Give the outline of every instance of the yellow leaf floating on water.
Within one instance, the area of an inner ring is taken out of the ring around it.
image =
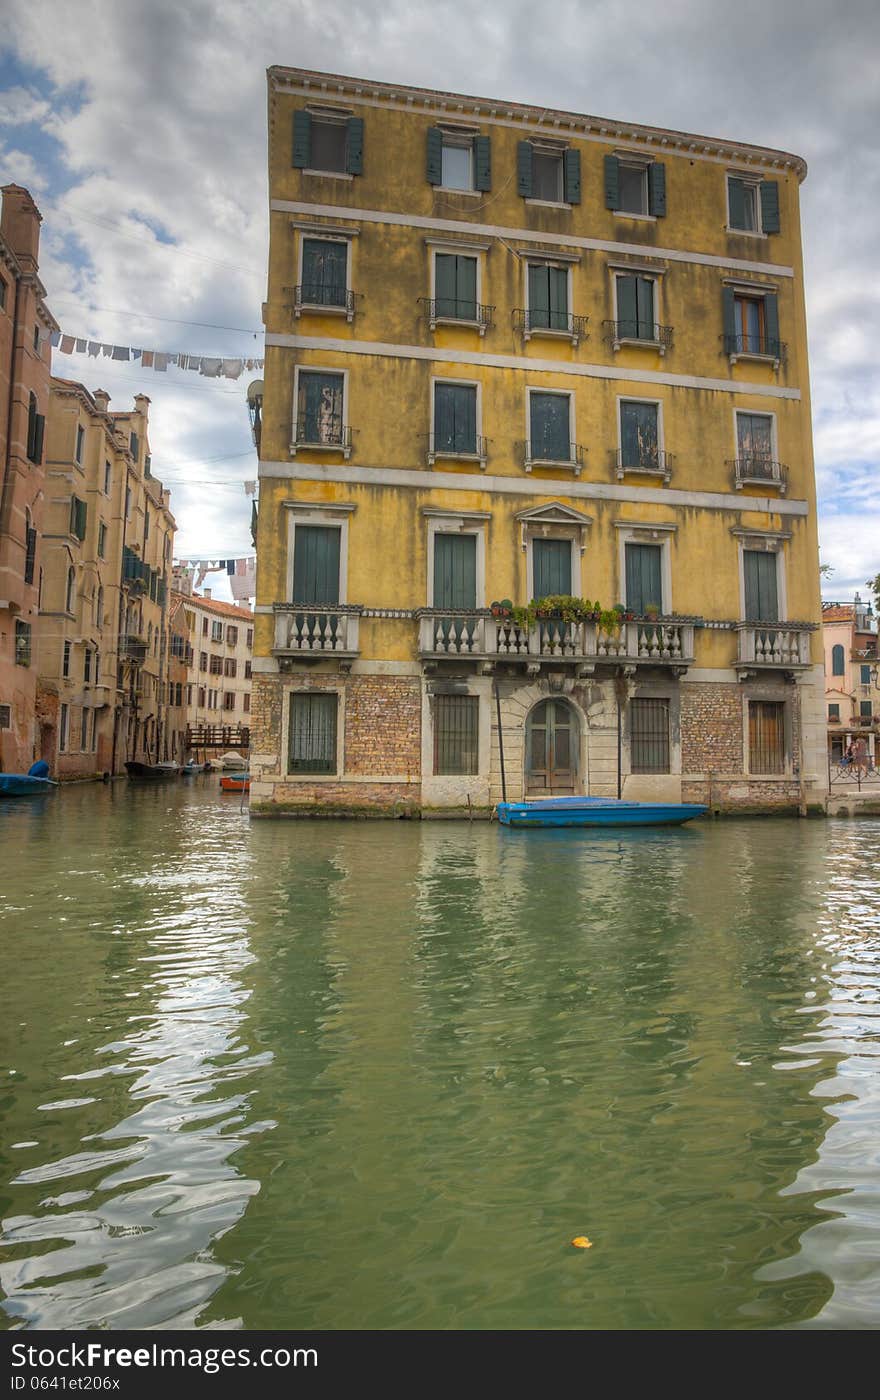
[[[579,1236],[572,1239],[571,1243],[574,1247],[582,1249],[588,1249],[592,1247],[592,1242],[587,1236]]]

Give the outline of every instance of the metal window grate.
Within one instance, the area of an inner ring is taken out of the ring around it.
[[[338,700],[336,692],[327,695],[295,694],[291,697],[289,747],[289,771],[297,773],[336,773],[337,718]]]
[[[462,695],[437,695],[434,700],[434,773],[438,775],[476,775],[478,771],[478,736],[479,702],[477,697]]]
[[[749,706],[749,767],[751,773],[771,774],[784,772],[784,702],[750,701]]]
[[[631,734],[631,772],[636,773],[668,773],[670,769],[669,728],[669,700],[664,698],[654,699],[633,699],[630,706]]]

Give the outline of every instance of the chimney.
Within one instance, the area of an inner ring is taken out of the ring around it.
[[[209,588],[203,588],[203,596],[206,600],[210,601],[212,596],[212,590]]]
[[[41,216],[28,190],[15,184],[8,184],[2,187],[2,211],[0,215],[0,232],[22,265],[25,272],[36,273],[38,266],[39,244]]]
[[[110,395],[102,389],[97,389],[92,392],[92,396],[101,412],[108,412],[110,400]]]
[[[151,400],[146,394],[136,394],[134,398],[135,411],[139,413],[146,419],[148,415],[148,410]]]

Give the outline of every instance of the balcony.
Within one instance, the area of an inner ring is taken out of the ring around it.
[[[487,452],[489,439],[481,436],[470,437],[449,435],[429,434],[427,438],[427,464],[432,467],[437,459],[451,459],[477,463],[483,471],[487,465]]]
[[[736,624],[738,639],[738,654],[735,666],[742,680],[749,675],[770,670],[804,670],[810,666],[810,634],[817,629],[817,624],[792,622],[768,623],[741,622]]]
[[[786,495],[788,484],[787,469],[780,463],[772,460],[768,457],[751,455],[727,461],[727,465],[733,469],[733,483],[736,490],[742,490],[744,485],[755,485],[774,486],[782,496]]]
[[[630,320],[613,321],[607,319],[603,324],[606,339],[610,342],[612,350],[616,352],[623,346],[630,345],[652,348],[658,351],[661,356],[665,355],[667,349],[671,347],[673,339],[673,327],[652,323]]]
[[[313,418],[298,418],[294,425],[294,440],[290,445],[290,455],[294,458],[300,449],[340,452],[346,460],[350,457],[352,442],[352,428],[344,424],[339,415],[329,414],[323,415],[319,414]]]
[[[491,670],[497,662],[521,663],[534,674],[544,665],[572,664],[579,674],[589,674],[600,664],[631,667],[662,666],[679,672],[694,661],[694,621],[640,619],[622,623],[618,633],[604,633],[595,622],[568,622],[552,619],[538,620],[532,628],[521,627],[511,619],[498,619],[483,611],[421,609],[416,614],[419,620],[419,656],[425,665],[466,659],[482,663],[482,670]]]
[[[530,310],[516,307],[513,312],[513,326],[525,343],[534,335],[569,339],[576,349],[580,341],[588,339],[587,327],[589,318],[560,311]]]
[[[573,442],[556,444],[538,443],[532,440],[527,440],[519,444],[522,452],[524,470],[529,473],[535,468],[564,468],[572,471],[578,477],[582,469],[587,449],[578,443]]]
[[[291,603],[276,603],[273,608],[275,628],[272,655],[278,658],[284,670],[297,661],[312,663],[332,658],[339,662],[341,669],[348,670],[352,661],[359,655],[359,621],[362,608],[358,605],[299,605]]]
[[[786,344],[777,339],[772,339],[762,334],[735,334],[722,336],[724,351],[733,366],[739,358],[744,358],[767,361],[776,369],[786,360],[787,348]]]
[[[673,455],[664,451],[646,449],[636,454],[618,450],[616,454],[616,474],[619,481],[627,474],[639,473],[654,477],[666,484],[671,480]]]
[[[494,305],[481,304],[474,301],[463,301],[450,298],[431,298],[423,297],[418,299],[420,304],[424,309],[423,313],[432,331],[440,324],[476,329],[481,337],[485,335],[486,329],[493,324]]]
[[[293,303],[294,318],[299,318],[304,312],[312,312],[325,315],[343,315],[349,324],[353,321],[357,303],[362,296],[347,288],[317,283],[303,283],[292,288],[294,296]]]
[[[147,639],[131,634],[125,634],[120,638],[119,656],[120,660],[126,660],[138,665],[142,664],[146,658],[148,648]]]

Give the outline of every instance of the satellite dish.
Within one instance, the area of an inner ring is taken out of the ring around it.
[[[247,392],[247,399],[249,406],[261,401],[263,397],[264,386],[262,378],[253,381],[248,385]]]

